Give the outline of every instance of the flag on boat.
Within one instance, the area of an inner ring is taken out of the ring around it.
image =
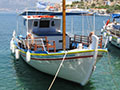
[[[47,3],[45,2],[40,1],[42,2],[37,2],[36,5],[37,8],[44,9],[47,7]]]
[[[109,18],[106,23],[106,26],[109,24],[110,20]]]

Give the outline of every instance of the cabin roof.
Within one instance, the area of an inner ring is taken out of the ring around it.
[[[23,12],[19,15],[23,16],[34,15],[49,15],[62,16],[62,12],[54,11],[48,11],[44,10],[46,11],[38,10],[27,10]],[[77,15],[88,14],[88,12],[66,12],[66,15]]]

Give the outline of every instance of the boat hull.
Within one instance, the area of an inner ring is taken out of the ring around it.
[[[68,80],[78,83],[82,85],[84,85],[88,82],[91,75],[93,71],[94,67],[96,63],[96,60],[93,59],[94,52],[86,52],[88,53],[84,52],[86,53],[78,53],[67,55],[65,60],[60,71],[58,75],[58,77]],[[48,74],[55,75],[58,68],[60,64],[63,59],[63,56],[65,55],[55,55],[57,56],[51,55],[45,56],[35,55],[31,55],[31,59],[30,62],[27,62],[26,59],[26,53],[21,52],[20,54],[23,59],[30,65],[36,69],[40,71],[44,72]],[[102,56],[102,53],[97,54],[99,55],[98,59],[97,60]]]
[[[120,43],[117,43],[117,38],[112,38],[111,43],[112,44],[117,47],[120,48]]]

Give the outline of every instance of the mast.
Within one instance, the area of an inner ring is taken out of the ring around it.
[[[63,17],[62,15],[63,22],[62,26],[63,32],[63,50],[66,50],[66,11],[65,0],[63,0]]]

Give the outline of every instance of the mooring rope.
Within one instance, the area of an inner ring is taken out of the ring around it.
[[[117,89],[118,90],[119,90],[119,88],[115,80],[114,79],[114,78],[112,74],[112,70],[111,63],[110,59],[111,61],[109,53],[107,53],[108,57],[108,61],[110,73],[112,77],[113,82]]]
[[[106,48],[106,47],[108,43],[108,35],[105,40],[104,48]]]
[[[67,51],[66,51],[62,61],[61,62],[57,71],[52,81],[52,82],[49,87],[48,90],[52,90],[51,89],[56,79],[56,77],[57,77],[60,70],[62,66],[64,61],[67,54]]]
[[[104,61],[102,64],[105,70],[106,67],[107,69],[106,65],[108,63],[109,66],[108,67],[110,71],[106,71],[108,72],[102,71],[106,74],[110,74],[112,77],[113,83],[117,89],[118,90],[119,90],[118,86],[115,80],[114,79],[113,75],[112,74],[112,70],[111,63],[110,59],[111,61],[109,53],[107,53],[108,59],[107,57],[108,61],[109,62],[105,63]],[[104,57],[103,57],[104,59],[106,58]]]

